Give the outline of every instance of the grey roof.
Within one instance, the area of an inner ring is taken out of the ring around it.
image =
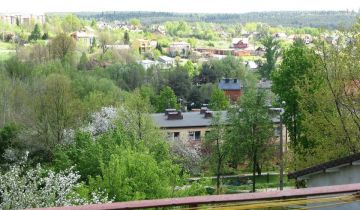
[[[182,115],[183,115],[183,119],[175,120],[167,120],[167,116],[163,113],[155,113],[151,114],[152,119],[153,118],[155,125],[161,128],[174,128],[195,127],[207,127],[211,125],[212,119],[213,118],[206,118],[205,119],[204,114],[200,114],[200,112],[183,112]],[[213,111],[213,113],[214,117],[217,113],[220,113],[220,121],[225,122],[227,119],[227,111]],[[279,123],[280,120],[279,115],[273,114],[272,113],[271,118],[272,122],[275,124]]]
[[[290,179],[297,178],[316,173],[321,172],[326,172],[326,170],[332,168],[339,167],[339,168],[344,166],[355,165],[354,162],[358,162],[360,159],[360,153],[356,153],[349,156],[344,157],[334,160],[329,161],[318,165],[303,169],[303,170],[296,171],[288,174],[288,178]]]
[[[218,85],[218,88],[222,90],[241,90],[242,86],[242,84],[240,80],[238,79],[221,79]]]
[[[156,125],[161,128],[169,128],[190,127],[207,127],[211,125],[212,118],[206,118],[205,119],[204,114],[200,114],[200,112],[183,112],[182,115],[183,115],[183,119],[179,120],[167,120],[167,116],[163,113],[159,113],[151,114],[151,116],[153,119]],[[225,121],[227,117],[227,112],[225,111],[215,111],[214,110],[213,115],[215,115],[220,112],[220,118]]]
[[[175,60],[173,58],[166,56],[159,56],[159,59],[157,59],[161,62],[168,63],[168,62],[172,62]]]

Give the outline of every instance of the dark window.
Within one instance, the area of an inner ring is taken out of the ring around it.
[[[195,140],[200,140],[201,134],[201,132],[199,131],[195,131]]]
[[[179,140],[180,134],[180,132],[174,132],[174,140]]]

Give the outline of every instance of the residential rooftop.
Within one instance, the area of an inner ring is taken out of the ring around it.
[[[179,128],[200,127],[207,127],[211,126],[212,120],[212,118],[206,118],[204,114],[202,114],[198,111],[194,111],[196,112],[183,112],[181,113],[183,117],[182,119],[170,120],[169,120],[167,115],[164,113],[154,113],[150,115],[153,119],[156,125],[157,126],[161,128]],[[218,114],[220,115],[220,120],[221,122],[225,122],[227,120],[228,116],[228,112],[226,111],[212,111],[212,115],[214,116]],[[275,124],[279,123],[280,121],[278,114],[271,114],[271,121]],[[269,109],[269,111],[275,113],[279,113],[277,110],[273,109]]]
[[[211,125],[212,118],[205,118],[204,114],[200,114],[200,112],[183,112],[182,115],[183,115],[183,119],[175,120],[168,120],[168,116],[163,113],[159,113],[151,114],[151,116],[153,119],[156,125],[161,128],[175,128],[196,127],[207,127]],[[213,115],[220,114],[221,121],[225,121],[227,118],[227,111],[215,111],[214,110]]]
[[[243,86],[240,80],[238,79],[224,78],[226,79],[222,79],[219,81],[218,88],[222,90],[238,90],[242,89]]]
[[[345,166],[351,165],[360,164],[360,153],[357,153],[352,155],[333,160],[317,165],[287,174],[289,179],[294,179],[298,178],[312,174],[324,172],[332,168],[339,168]]]

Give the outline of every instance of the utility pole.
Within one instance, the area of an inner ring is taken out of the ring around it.
[[[280,184],[280,190],[283,190],[283,177],[284,179],[283,175],[284,171],[283,158],[283,133],[282,116],[282,108],[280,111],[280,181],[279,186]]]
[[[284,142],[283,141],[283,122],[282,115],[284,112],[285,101],[283,101],[281,102],[280,115],[280,181],[279,186],[280,190],[283,190],[284,180],[284,164],[283,157],[284,153],[283,146]]]

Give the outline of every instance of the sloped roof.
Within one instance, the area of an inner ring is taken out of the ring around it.
[[[303,170],[296,171],[288,174],[288,178],[291,179],[292,179],[319,172],[324,171],[327,169],[328,169],[341,166],[350,165],[354,162],[360,160],[360,153],[357,153],[352,155],[341,158],[334,160],[329,161],[318,165],[303,169]]]
[[[241,40],[243,42],[241,43],[248,44],[249,43],[249,39],[247,38],[233,38],[232,41],[233,46],[234,44],[238,44]]]
[[[175,60],[173,58],[166,56],[159,56],[159,59],[158,59],[160,62],[164,62],[169,63],[167,62],[172,62]]]

